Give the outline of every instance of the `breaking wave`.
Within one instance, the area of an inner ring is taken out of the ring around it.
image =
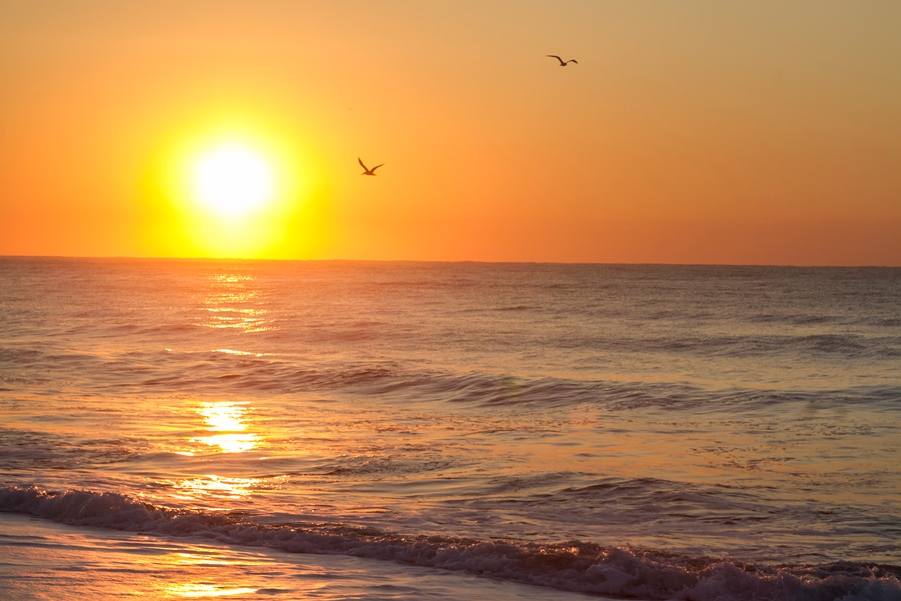
[[[615,547],[577,540],[558,543],[531,543],[502,540],[482,540],[420,534],[406,535],[336,523],[295,523],[279,525],[266,524],[235,513],[178,510],[149,504],[123,494],[80,490],[51,492],[32,487],[0,487],[0,511],[22,513],[68,524],[124,530],[163,536],[194,537],[226,544],[260,546],[298,553],[341,554],[470,573],[498,579],[556,588],[562,590],[647,599],[678,599],[700,601],[746,601],[766,599],[776,601],[901,600],[901,566],[846,562],[817,565],[766,565],[731,561],[725,558],[694,557],[658,551]]]

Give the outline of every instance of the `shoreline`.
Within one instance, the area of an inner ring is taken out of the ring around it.
[[[615,601],[612,597],[576,593],[520,583],[494,580],[470,574],[342,555],[323,555],[292,553],[259,547],[245,547],[196,538],[172,538],[83,526],[71,526],[23,514],[0,512],[0,597],[14,601],[29,599],[52,599],[56,601],[119,598],[142,594],[157,598],[216,597],[225,596],[234,601],[257,600],[263,595],[289,599],[311,597],[328,601],[358,598],[409,601],[427,598],[437,601],[459,601],[489,597],[494,601],[512,601],[526,598],[538,601],[576,601],[588,598]]]

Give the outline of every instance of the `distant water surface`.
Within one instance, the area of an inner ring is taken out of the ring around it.
[[[901,599],[901,269],[437,263],[304,262],[0,258],[0,508],[73,524],[297,552],[351,555],[573,591],[654,599]]]

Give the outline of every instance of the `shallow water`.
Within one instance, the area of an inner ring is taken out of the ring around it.
[[[221,544],[379,559],[567,590],[650,598],[898,598],[901,530],[901,270],[869,268],[818,269],[734,267],[45,259],[0,258],[0,417],[0,508],[65,522],[165,537],[205,537]]]
[[[407,566],[340,555],[292,554],[271,550],[218,544],[202,540],[191,541],[104,529],[76,528],[14,514],[0,514],[0,598],[63,601],[90,599],[125,598],[179,599],[224,597],[234,601],[250,601],[262,598],[291,599],[393,601],[432,599],[439,601],[487,598],[504,601],[527,598],[542,601],[574,601],[599,598],[547,588],[482,578],[459,572]]]

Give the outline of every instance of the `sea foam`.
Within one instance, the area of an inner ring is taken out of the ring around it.
[[[179,510],[158,506],[118,493],[77,490],[50,492],[34,487],[0,487],[0,511],[23,513],[68,524],[126,530],[162,536],[194,537],[224,543],[274,548],[296,553],[341,554],[457,571],[571,591],[647,599],[679,599],[701,601],[792,600],[901,601],[901,567],[850,562],[815,565],[788,565],[772,566],[734,562],[724,558],[694,557],[575,541],[547,544],[423,535],[405,535],[332,523],[315,523],[270,525],[227,513]]]

